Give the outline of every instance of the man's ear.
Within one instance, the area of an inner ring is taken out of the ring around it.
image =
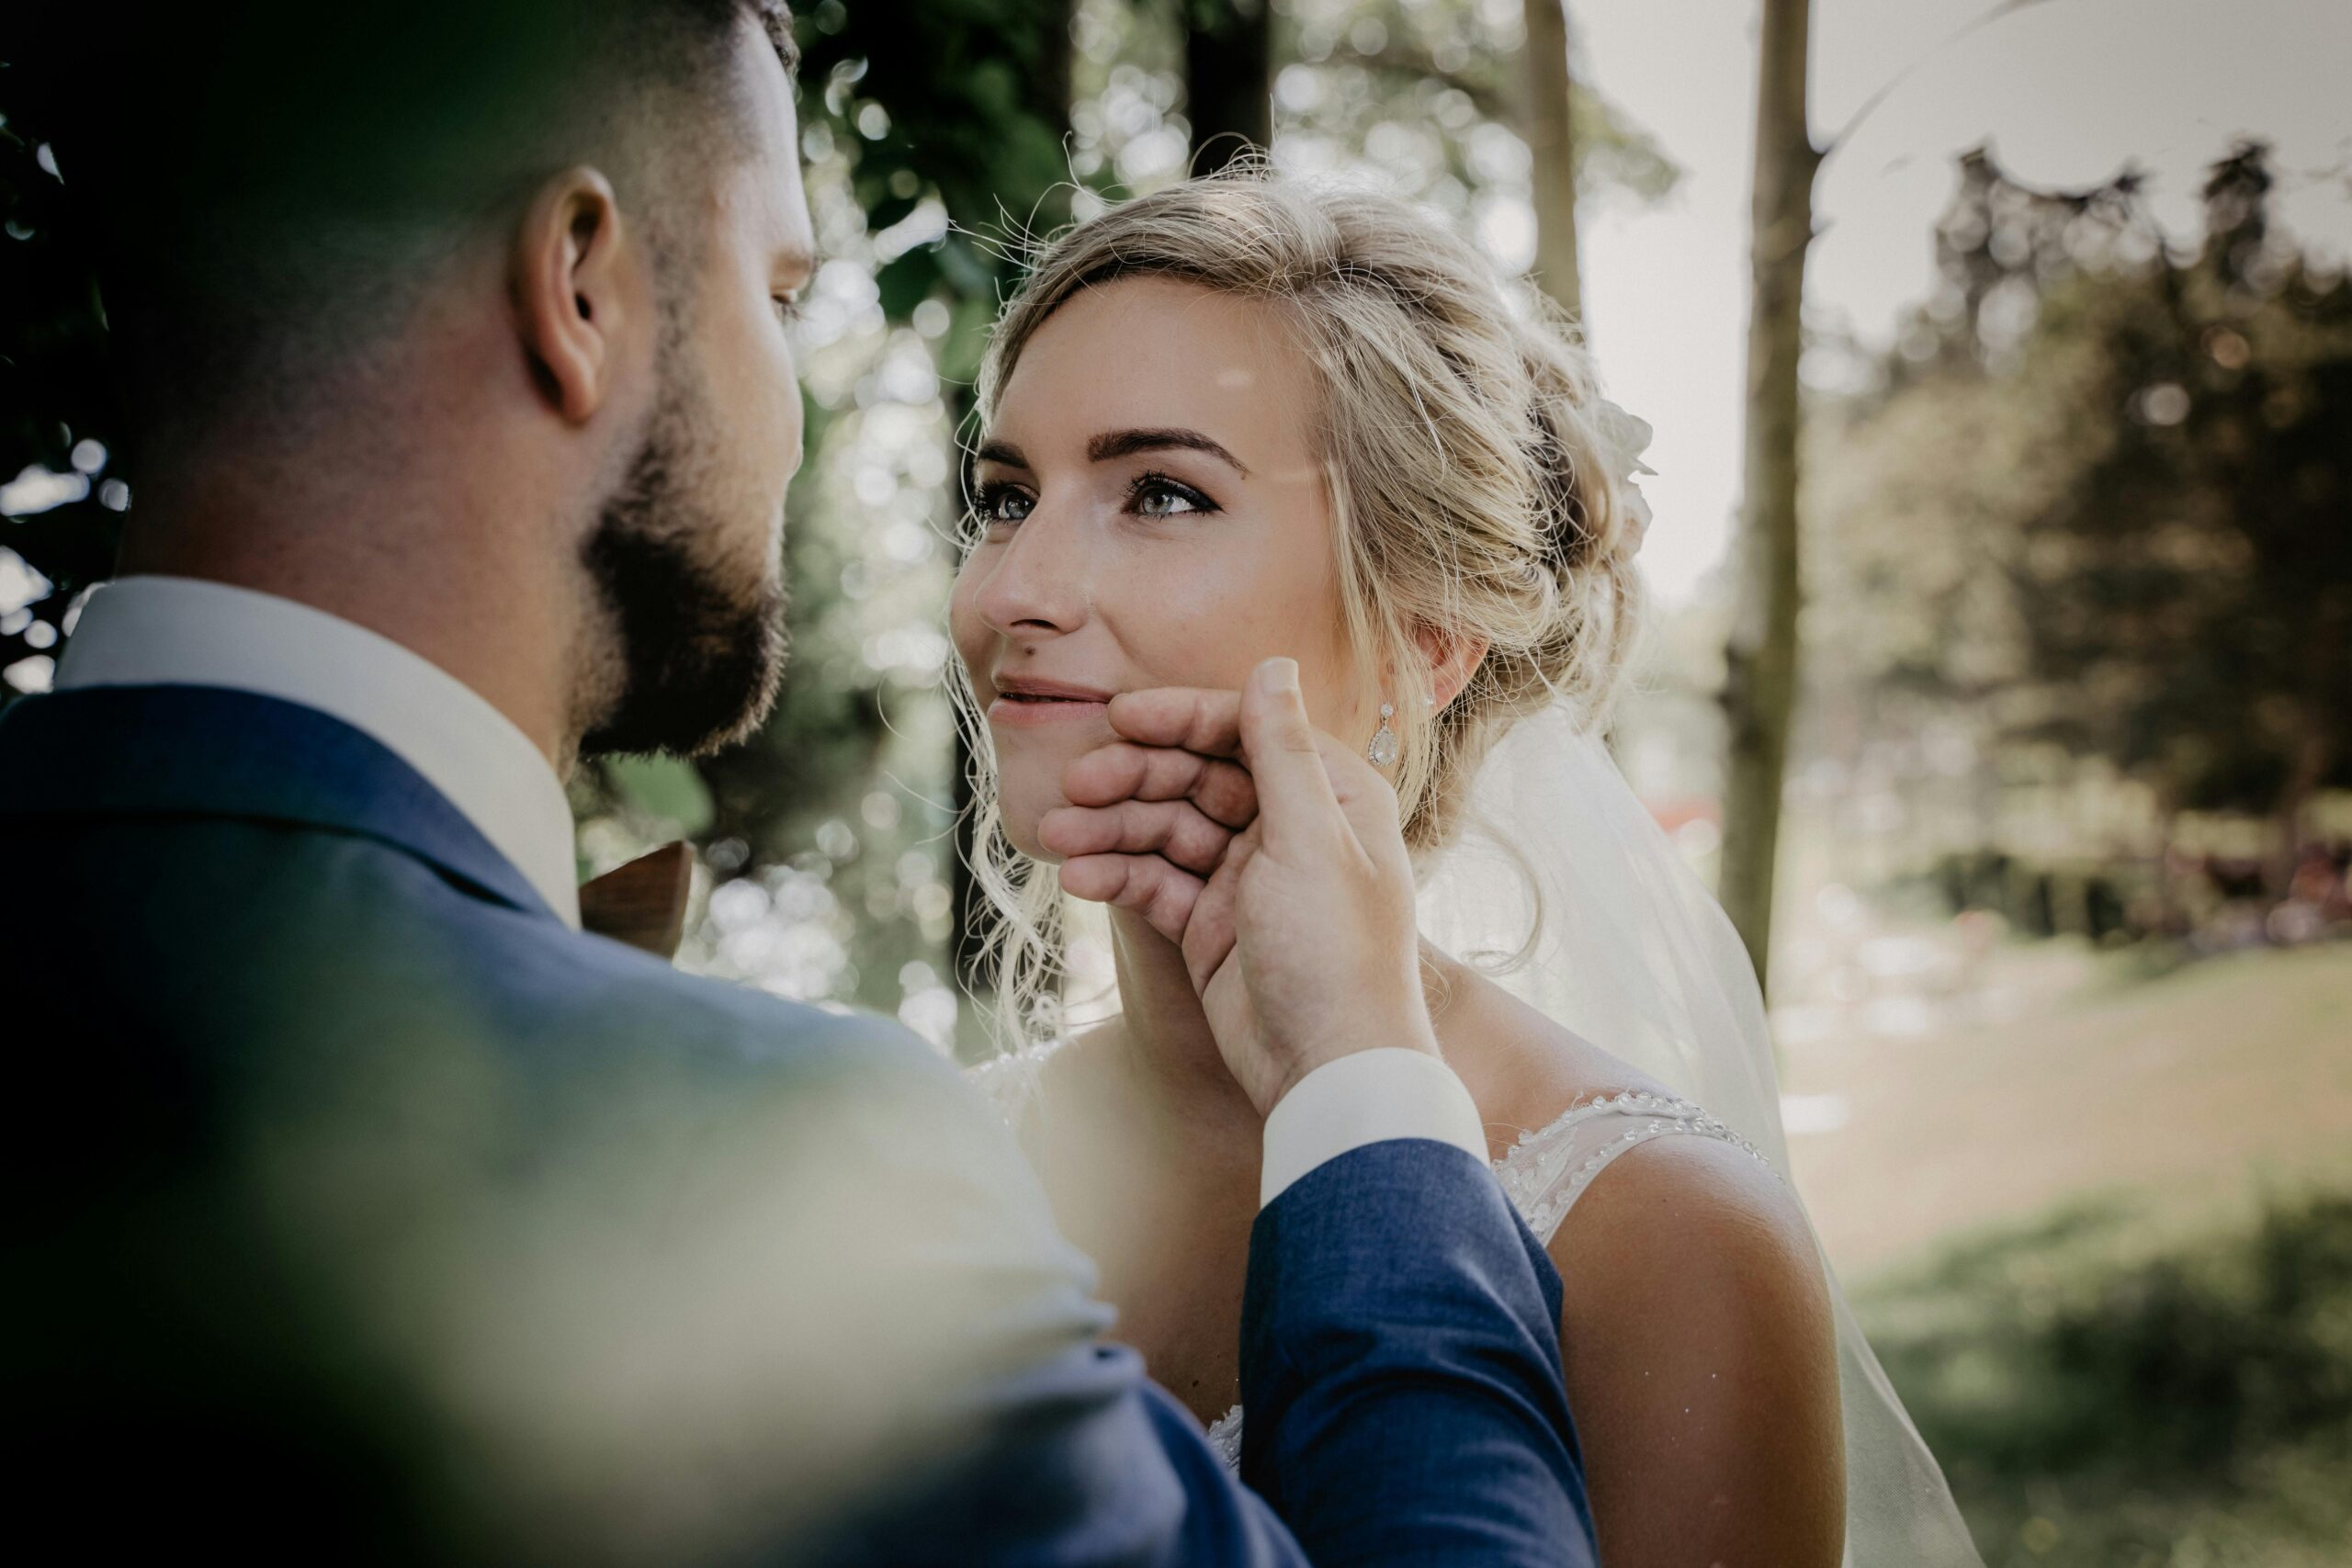
[[[554,176],[540,188],[521,224],[514,253],[514,290],[522,345],[530,359],[534,378],[565,420],[585,424],[610,397],[628,333],[633,330],[632,262],[617,202],[608,180],[593,167],[574,167]]]
[[[1430,694],[1435,709],[1443,709],[1469,682],[1489,649],[1489,638],[1448,633],[1425,626],[1416,629],[1415,639],[1429,670]]]

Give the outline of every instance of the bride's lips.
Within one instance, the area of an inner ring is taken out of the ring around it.
[[[1066,682],[1021,677],[1003,677],[992,682],[997,694],[986,712],[991,724],[1020,726],[1047,725],[1083,719],[1101,719],[1114,693]]]

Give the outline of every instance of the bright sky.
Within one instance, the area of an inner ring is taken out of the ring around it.
[[[2154,210],[2177,233],[2192,230],[2201,170],[2243,132],[2273,141],[2288,224],[2339,257],[2352,254],[2352,11],[2346,0],[2041,0],[1947,45],[1994,0],[1815,0],[1812,104],[1815,141],[1826,141],[1892,76],[1920,62],[1826,167],[1815,195],[1819,225],[1807,280],[1809,318],[1884,342],[1903,308],[1925,297],[1932,283],[1931,225],[1951,190],[1953,154],[1987,139],[2013,175],[2039,185],[2089,185],[2132,159],[2152,174]],[[1645,550],[1654,585],[1668,602],[1684,601],[1724,557],[1737,501],[1747,303],[1747,212],[1754,101],[1756,0],[1570,0],[1587,75],[1688,169],[1682,186],[1656,210],[1603,203],[1581,237],[1589,332],[1613,397],[1657,425],[1645,489],[1657,514]]]

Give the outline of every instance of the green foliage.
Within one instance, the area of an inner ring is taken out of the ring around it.
[[[2324,1195],[2271,1208],[2248,1233],[2152,1248],[2132,1213],[2110,1206],[2078,1209],[2028,1229],[1955,1247],[1929,1268],[1863,1295],[1860,1307],[1885,1366],[1951,1482],[1989,1563],[2335,1562],[2352,1526],[2352,1497],[2338,1468],[2352,1458],[2352,1195]]]
[[[2051,708],[2041,728],[2073,750],[2112,757],[2123,768],[2159,779],[2182,806],[2268,810],[2329,782],[2352,782],[2352,288],[2296,254],[2278,255],[2262,233],[2268,177],[2259,148],[2221,164],[2207,189],[2208,228],[2201,254],[2188,263],[2161,262],[2108,284],[2077,276],[2052,291],[2021,370],[2095,351],[2098,362],[2082,374],[2095,400],[2116,413],[2078,446],[2080,468],[2040,524],[2018,574],[2033,665],[2041,677],[2094,697]]]
[[[1686,172],[1653,134],[1582,81],[1572,82],[1570,102],[1572,141],[1579,197],[1620,192],[1645,205],[1660,202],[1674,190]]]
[[[1363,4],[1357,0],[1299,0],[1288,8],[1286,37],[1299,64],[1284,67],[1277,96],[1277,134],[1356,150],[1409,194],[1466,221],[1476,193],[1525,190],[1524,149],[1516,145],[1523,94],[1520,7],[1418,4]],[[1583,199],[1621,196],[1645,204],[1668,195],[1684,172],[1659,142],[1584,79],[1571,84],[1570,112],[1577,186]]]
[[[616,758],[607,763],[605,775],[630,807],[651,820],[661,837],[696,836],[707,832],[716,815],[710,793],[693,765],[678,758],[651,756]]]
[[[1069,174],[1064,153],[1069,85],[1070,0],[831,0],[804,10],[800,25],[804,118],[828,126],[829,141],[849,150],[852,188],[874,232],[904,220],[926,196],[942,204],[955,228],[942,239],[906,251],[883,264],[876,276],[884,309],[893,321],[905,321],[919,303],[933,296],[983,309],[958,310],[947,357],[972,365],[1012,266],[1003,246],[1006,236],[1055,227],[1069,218]]]
[[[2176,246],[2146,218],[2135,175],[2085,192],[2040,192],[2013,181],[1984,152],[1969,154],[1937,241],[1947,287],[1879,366],[1876,387],[1824,409],[1809,459],[1809,521],[1819,545],[1805,632],[1815,646],[1839,650],[1814,671],[1815,728],[1927,738],[1952,728],[2003,765],[2046,778],[2052,751],[2147,786],[2165,809],[2220,809],[2290,818],[2315,789],[2352,782],[2352,284],[2271,226],[2267,152],[2246,143],[2216,164],[2206,186],[2204,231],[2191,248]]]
[[[682,962],[795,994],[841,997],[889,1011],[921,992],[936,1011],[941,955],[953,932],[950,734],[935,679],[876,657],[876,638],[933,633],[945,581],[934,550],[910,559],[876,543],[903,524],[910,494],[944,533],[958,487],[905,471],[914,447],[944,452],[947,475],[987,333],[1016,265],[1018,233],[1067,220],[1070,187],[1062,148],[1067,120],[1070,6],[1066,0],[833,0],[796,8],[802,55],[800,110],[813,204],[829,268],[867,271],[879,321],[843,337],[803,344],[808,457],[792,491],[786,529],[791,660],[774,716],[745,745],[692,764],[710,804],[700,838],[715,887],[707,919],[690,935]],[[608,862],[668,831],[635,797],[626,767],[608,767],[582,790],[583,830]],[[878,362],[913,353],[939,383],[935,401],[904,404],[873,388]],[[899,473],[891,504],[876,506],[851,471],[883,463]],[[886,410],[896,437],[876,436]]]

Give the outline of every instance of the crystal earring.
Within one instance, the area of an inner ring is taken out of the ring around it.
[[[1399,741],[1389,722],[1395,712],[1393,704],[1384,701],[1380,706],[1380,724],[1367,748],[1366,757],[1375,767],[1385,768],[1394,764],[1399,757]]]

